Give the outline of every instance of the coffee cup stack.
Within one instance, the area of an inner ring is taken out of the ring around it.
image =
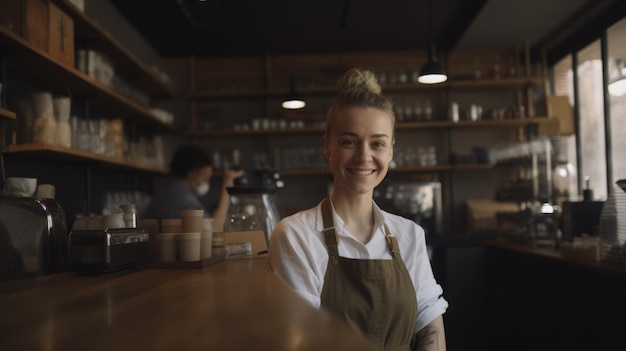
[[[208,258],[212,256],[212,244],[213,236],[212,225],[213,219],[209,218],[204,218],[205,214],[205,210],[184,210],[180,212],[180,218],[164,219],[161,220],[161,233],[158,234],[157,239],[159,243],[159,260],[165,262],[193,262]]]
[[[203,221],[201,235],[201,242],[200,259],[206,259],[212,257],[212,251],[213,229],[212,230],[213,218],[204,218]]]
[[[173,218],[171,219],[161,219],[161,225],[162,229],[157,238],[159,245],[159,260],[165,262],[174,262],[178,260],[176,236],[182,232],[181,218]]]

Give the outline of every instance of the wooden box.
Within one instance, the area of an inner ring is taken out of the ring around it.
[[[49,5],[48,38],[48,50],[51,57],[60,63],[73,68],[74,66],[74,26],[73,19],[51,2]]]
[[[545,113],[548,117],[548,123],[544,123],[540,124],[539,131],[539,135],[571,135],[575,133],[575,127],[573,107],[570,104],[568,96],[553,96],[549,95],[545,97]]]
[[[48,52],[48,46],[49,0],[23,0],[23,15],[22,36],[34,46],[45,52]]]

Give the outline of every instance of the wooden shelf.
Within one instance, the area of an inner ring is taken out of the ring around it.
[[[44,157],[50,160],[56,160],[68,162],[80,162],[91,161],[96,162],[105,166],[110,166],[121,169],[136,170],[152,173],[161,174],[166,174],[165,170],[146,165],[141,165],[133,162],[115,159],[86,151],[54,145],[42,143],[34,143],[30,144],[14,144],[3,147],[1,151],[4,154],[18,154]]]
[[[531,85],[544,83],[546,78],[537,78],[517,78],[495,79],[458,80],[448,82],[449,87],[453,89],[490,89],[509,88],[507,89],[516,88],[522,88]]]
[[[533,118],[503,119],[501,120],[488,120],[470,121],[448,122],[448,127],[453,128],[469,128],[478,127],[485,128],[483,127],[497,128],[520,127],[525,126],[531,124],[535,124],[548,123],[548,117],[535,117]]]
[[[396,123],[396,130],[432,129],[455,128],[477,128],[475,127],[503,128],[520,127],[535,123],[548,123],[548,117],[536,117],[534,118],[497,120],[463,121],[456,122],[448,121],[401,122]],[[305,127],[307,128],[291,129],[251,130],[236,130],[232,129],[226,130],[213,130],[192,132],[188,135],[195,137],[214,136],[212,137],[229,136],[263,136],[286,135],[301,134],[324,133],[324,127]]]
[[[454,164],[456,165],[452,165],[452,170],[455,171],[463,171],[482,170],[490,170],[494,169],[495,166],[492,164]]]
[[[447,164],[436,164],[438,165],[426,166],[404,166],[392,168],[391,167],[389,171],[392,173],[401,172],[432,172],[449,171],[453,168]]]
[[[68,90],[74,95],[81,95],[94,98],[92,104],[93,108],[99,112],[115,117],[130,118],[142,124],[160,131],[175,132],[173,127],[162,122],[151,114],[147,108],[138,104],[76,69],[59,63],[44,52],[33,46],[22,38],[0,25],[0,47],[8,47],[16,49],[7,56],[7,66],[9,70],[20,73],[48,87],[54,91]]]
[[[16,117],[16,113],[14,112],[0,107],[0,119],[13,119],[13,121]]]
[[[53,0],[53,2],[72,17],[74,22],[74,34],[78,44],[82,41],[88,43],[89,48],[101,52],[111,59],[115,64],[115,71],[131,83],[135,87],[146,92],[150,95],[163,98],[163,97],[174,98],[176,95],[176,90],[172,82],[167,81],[160,77],[157,70],[149,67],[139,60],[107,32],[100,27],[97,23],[87,16],[68,0]],[[77,50],[80,45],[76,45]]]
[[[450,81],[432,85],[417,83],[413,83],[385,84],[381,86],[383,93],[386,94],[397,92],[435,92],[447,89],[479,89],[522,88],[531,85],[542,84],[547,79],[538,77],[536,78],[517,78],[495,79],[466,80]],[[199,99],[244,99],[278,97],[283,96],[288,93],[287,89],[275,89],[271,90],[235,90],[213,91],[198,91],[190,94],[189,97]],[[302,88],[298,88],[298,92],[304,96],[323,95],[332,95],[338,93],[335,87],[321,87]]]
[[[450,165],[444,164],[428,166],[406,166],[391,168],[389,170],[390,173],[413,172],[441,172],[450,171],[454,168]],[[322,174],[331,175],[329,168],[303,168],[301,169],[286,169],[280,170],[281,175],[313,175]]]

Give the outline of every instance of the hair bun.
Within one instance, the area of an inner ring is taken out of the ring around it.
[[[381,87],[377,80],[376,76],[373,72],[366,70],[361,70],[353,68],[346,72],[344,76],[339,79],[337,83],[337,87],[340,92],[351,90],[365,90],[377,94],[381,94]]]

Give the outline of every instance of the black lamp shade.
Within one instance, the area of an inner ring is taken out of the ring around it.
[[[282,107],[286,109],[299,109],[304,108],[306,104],[302,97],[297,93],[296,88],[296,83],[294,78],[292,77],[290,81],[290,89],[288,93],[283,100]]]
[[[434,49],[431,48],[428,59],[428,62],[424,65],[420,71],[420,74],[418,78],[418,82],[425,84],[433,84],[445,82],[447,79],[446,70],[437,62]]]

